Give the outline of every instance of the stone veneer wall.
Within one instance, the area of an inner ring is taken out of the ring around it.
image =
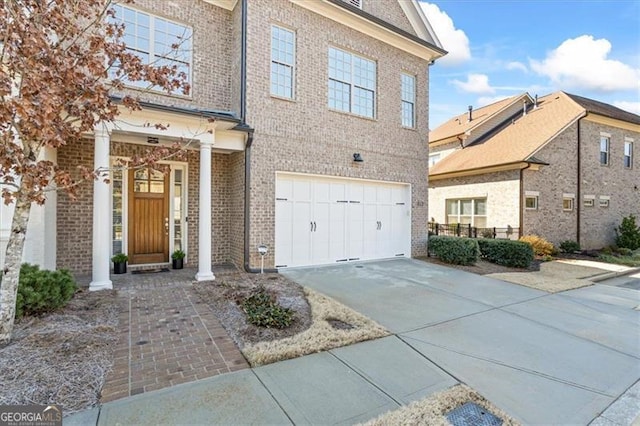
[[[262,243],[272,248],[265,261],[266,268],[274,265],[275,191],[275,172],[280,171],[411,183],[412,187],[412,256],[426,255],[427,225],[428,109],[428,61],[419,59],[284,0],[251,0],[248,15],[250,31],[248,42],[248,121],[256,130],[252,151],[251,206],[251,225],[250,248]],[[376,118],[371,119],[329,110],[327,96],[328,46],[340,47],[377,61]],[[293,101],[270,97],[270,56],[269,41],[271,24],[280,24],[296,32],[296,93]],[[401,72],[413,73],[417,80],[417,130],[401,128]],[[358,151],[365,161],[355,165],[351,156]],[[251,250],[251,266],[259,265],[259,255]]]

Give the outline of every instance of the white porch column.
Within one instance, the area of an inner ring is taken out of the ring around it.
[[[107,172],[103,172],[98,180],[94,181],[93,200],[93,227],[92,280],[90,284],[90,290],[93,291],[113,288],[110,278],[110,249],[111,241],[110,232],[112,225],[110,222],[109,201],[109,185],[102,180]],[[110,138],[110,133],[105,124],[98,124],[95,128],[94,133],[95,137],[94,148],[94,170],[100,169],[108,170],[109,166]]]
[[[205,137],[200,142],[200,160],[199,183],[199,226],[198,245],[199,249],[198,266],[198,271],[195,277],[197,281],[203,281],[214,280],[215,278],[211,268],[212,258],[211,254],[212,244],[211,203],[211,179],[212,147],[215,137],[213,132]]]

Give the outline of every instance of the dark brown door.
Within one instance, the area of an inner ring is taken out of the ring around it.
[[[129,204],[128,208],[129,230],[128,254],[130,264],[159,263],[168,261],[169,229],[169,175],[155,170],[145,169],[129,170],[129,187],[128,196]]]

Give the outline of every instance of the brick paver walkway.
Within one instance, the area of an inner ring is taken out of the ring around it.
[[[242,369],[249,367],[245,359],[207,305],[201,302],[192,289],[190,277],[194,276],[196,270],[184,270],[149,274],[112,276],[114,288],[119,290],[119,297],[121,306],[120,323],[121,332],[115,354],[113,369],[107,377],[101,396],[101,403],[124,397]]]

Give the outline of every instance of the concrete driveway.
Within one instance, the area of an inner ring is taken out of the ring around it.
[[[282,272],[296,282],[323,292],[379,322],[395,333],[400,340],[453,377],[477,390],[495,404],[525,424],[588,424],[640,379],[640,312],[634,309],[640,302],[640,292],[626,288],[597,285],[555,294],[551,294],[477,275],[409,259],[292,270]]]

